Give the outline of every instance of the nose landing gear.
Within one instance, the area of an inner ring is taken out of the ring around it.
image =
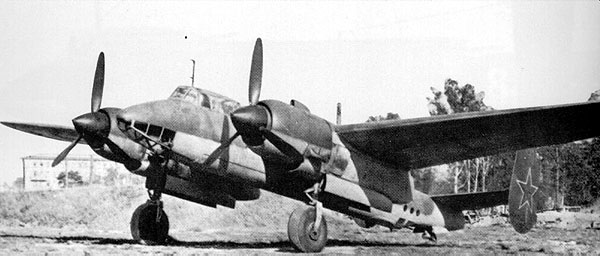
[[[164,244],[168,241],[169,222],[168,217],[163,209],[163,204],[161,200],[161,196],[166,183],[166,174],[163,159],[157,156],[149,156],[150,165],[155,167],[149,174],[146,180],[146,186],[150,199],[145,203],[141,205],[134,211],[130,224],[131,233],[134,240],[142,244],[155,245]]]
[[[165,244],[168,238],[169,224],[168,217],[162,208],[162,202],[149,200],[147,202],[141,205],[134,211],[130,224],[131,233],[134,240],[142,244],[153,245]]]

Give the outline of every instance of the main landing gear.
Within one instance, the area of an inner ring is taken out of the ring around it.
[[[431,226],[417,226],[413,231],[413,233],[423,233],[422,236],[423,239],[429,240],[435,243],[436,241],[437,243],[437,236],[433,231],[433,227]]]
[[[327,240],[327,225],[325,220],[322,215],[323,210],[322,203],[317,200],[317,196],[320,189],[321,184],[317,183],[311,188],[305,191],[310,200],[310,206],[302,206],[293,211],[288,222],[288,236],[293,245],[294,248],[302,252],[318,252],[322,251],[326,244]]]
[[[150,156],[149,158],[151,165],[158,167],[150,172],[146,180],[146,186],[150,199],[145,203],[139,206],[134,212],[131,219],[130,226],[131,232],[133,239],[140,243],[151,245],[164,244],[168,241],[169,222],[168,217],[163,209],[163,204],[160,199],[166,183],[166,176],[165,169],[163,165],[164,161],[160,157],[154,156]]]

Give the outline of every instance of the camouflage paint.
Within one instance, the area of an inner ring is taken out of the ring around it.
[[[301,192],[311,184],[311,174],[326,173],[322,199],[325,206],[331,209],[386,226],[396,228],[419,225],[436,226],[445,226],[447,220],[456,219],[455,215],[446,213],[446,217],[429,196],[414,190],[411,177],[407,171],[398,169],[361,154],[344,144],[333,130],[333,124],[311,114],[304,109],[291,106],[281,102],[272,100],[259,102],[267,107],[272,115],[270,127],[273,131],[305,156],[307,160],[294,170],[286,170],[274,165],[267,166],[265,159],[272,161],[285,156],[266,140],[261,146],[249,147],[238,137],[224,153],[208,167],[203,164],[208,157],[221,143],[234,135],[236,131],[228,115],[215,111],[211,111],[192,102],[179,99],[169,99],[136,105],[123,110],[118,116],[123,120],[134,122],[141,122],[175,132],[167,144],[153,145],[157,147],[169,147],[160,152],[170,152],[171,158],[190,167],[191,176],[197,176],[203,173],[224,177],[230,180],[273,191],[299,200],[306,201],[305,197]],[[172,189],[171,193],[176,196],[210,205],[211,201],[203,197],[194,198],[193,193],[204,194],[193,189],[183,191]],[[215,196],[216,204],[231,205],[228,200]],[[272,182],[281,182],[284,186],[273,185]],[[194,179],[180,175],[188,182]],[[307,161],[312,157],[319,161]],[[156,136],[155,140],[161,141],[160,136]]]

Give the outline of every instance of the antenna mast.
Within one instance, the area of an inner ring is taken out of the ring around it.
[[[194,83],[195,71],[195,60],[193,59],[190,60],[193,62],[193,67],[191,79],[191,86],[194,87]]]
[[[337,103],[336,119],[336,123],[337,125],[341,125],[342,120],[341,111],[342,111],[341,108],[342,107],[340,102]]]

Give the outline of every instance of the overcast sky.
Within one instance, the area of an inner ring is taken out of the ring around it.
[[[426,97],[431,96],[430,87],[442,88],[445,78],[453,78],[461,84],[469,83],[486,93],[485,104],[501,109],[580,102],[587,100],[591,92],[600,89],[600,0],[555,2],[543,1],[517,2],[499,1],[433,2],[429,1],[333,2],[268,1],[254,2],[81,2],[33,1],[3,2],[0,14],[0,120],[70,125],[70,119],[89,111],[91,89],[97,56],[103,50],[106,56],[106,74],[103,107],[125,107],[146,101],[166,98],[176,86],[190,83],[191,59],[196,59],[196,85],[231,97],[245,104],[252,48],[256,37],[263,38],[264,62],[262,99],[299,100],[309,107],[312,112],[334,122],[336,101],[343,104],[343,123],[364,122],[369,116],[394,112],[405,118],[427,116]],[[56,155],[69,144],[18,132],[2,126],[0,130],[0,182],[11,182],[22,174],[21,157],[40,154]],[[71,154],[84,155],[94,154],[85,145],[79,145]]]

